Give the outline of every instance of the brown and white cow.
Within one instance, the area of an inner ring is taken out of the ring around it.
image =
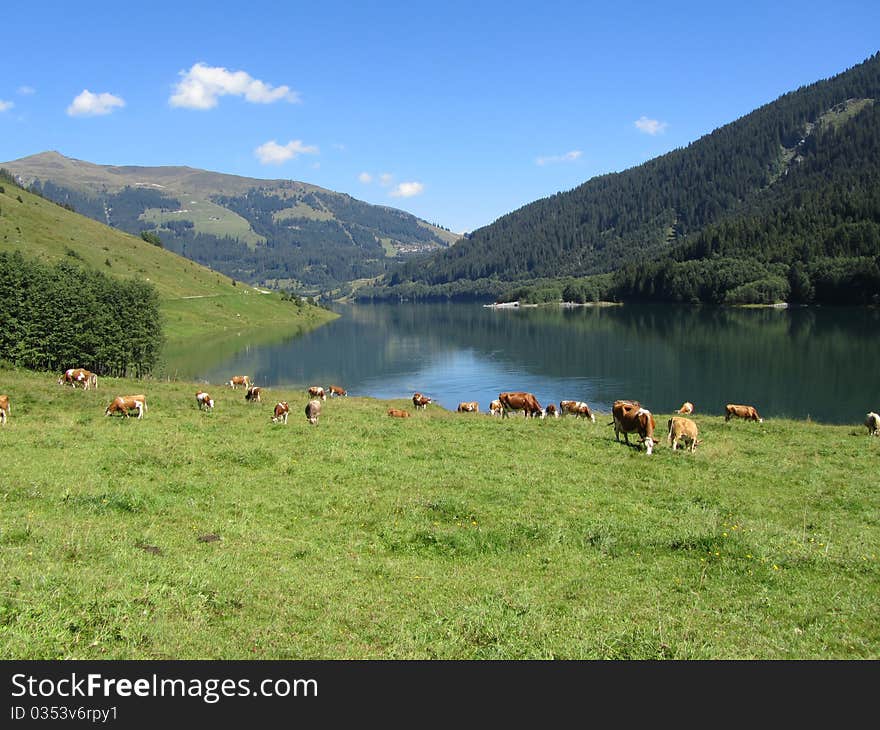
[[[690,402],[685,401],[682,405],[678,410],[677,413],[684,414],[688,415],[694,413],[694,405]]]
[[[479,407],[478,402],[474,401],[475,402],[460,402],[457,408],[457,412],[470,412],[479,413]]]
[[[82,385],[84,390],[88,390],[91,386],[97,389],[97,375],[83,368],[71,368],[64,372],[57,382],[60,384],[69,384],[75,389],[78,384]]]
[[[560,401],[560,410],[563,415],[568,414],[572,414],[576,417],[588,418],[595,423],[595,416],[589,407],[585,402],[570,400]]]
[[[613,424],[617,441],[621,432],[624,433],[626,443],[629,444],[628,433],[637,433],[646,448],[647,455],[651,455],[655,444],[654,433],[656,426],[655,420],[651,412],[634,401],[617,400],[612,407]]]
[[[507,417],[510,412],[522,411],[526,417],[536,417],[545,418],[545,411],[540,405],[536,398],[531,392],[519,392],[503,392],[499,394],[499,400],[502,405],[502,418]]]
[[[286,425],[289,413],[289,403],[282,401],[275,404],[273,415],[271,419],[273,423],[283,422]]]
[[[5,395],[0,395],[0,425],[5,425],[10,413],[10,407],[9,396],[4,394]]]
[[[233,390],[240,386],[246,387],[246,389],[250,387],[250,380],[249,376],[245,375],[236,375],[231,378],[227,383]]]
[[[667,441],[672,450],[676,450],[679,443],[684,447],[688,447],[691,452],[695,451],[696,447],[701,441],[698,437],[698,428],[695,422],[687,418],[679,417],[673,417],[668,420],[668,425]]]
[[[147,409],[145,396],[144,394],[129,396],[117,396],[105,411],[105,416],[109,416],[113,413],[120,413],[127,418],[130,410],[137,410],[138,414],[137,418],[141,419],[144,413]]]
[[[322,400],[326,400],[326,394],[324,388],[320,386],[310,386],[308,389],[308,393],[311,399],[315,399],[319,398]]]
[[[347,396],[348,394],[346,390],[340,386],[334,385],[329,385],[330,396],[332,397]]]
[[[257,386],[250,386],[247,390],[245,395],[245,399],[250,402],[261,402],[261,387]]]
[[[880,416],[875,412],[869,412],[866,416],[865,425],[868,430],[869,435],[880,436]]]
[[[556,407],[552,402],[545,407],[545,413],[547,417],[559,418],[560,414]]]
[[[729,421],[732,417],[736,417],[759,422],[763,422],[754,406],[746,405],[726,404],[725,409],[726,413],[725,417],[725,421]]]
[[[404,410],[395,408],[390,408],[387,412],[387,416],[402,418],[406,418],[410,417],[410,413]]]
[[[196,397],[199,410],[203,409],[212,411],[214,407],[214,399],[206,392],[201,390],[196,393]]]
[[[500,416],[503,412],[503,408],[500,400],[497,399],[490,402],[489,409],[489,414],[492,416]]]
[[[305,414],[308,421],[311,425],[316,425],[321,412],[321,400],[313,399],[308,402],[305,408]]]
[[[426,409],[427,405],[433,402],[434,400],[417,392],[413,394],[412,399],[414,405],[416,409]]]

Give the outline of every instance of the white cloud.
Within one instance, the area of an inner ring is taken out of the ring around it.
[[[14,107],[14,103],[10,101],[5,101],[0,98],[0,112],[4,112]]]
[[[389,173],[381,173],[379,179],[380,185],[387,187],[392,183],[393,179],[393,175]]]
[[[17,90],[18,95],[32,95],[36,93],[36,91],[33,87],[26,85],[22,85]]]
[[[393,197],[398,197],[409,198],[421,194],[424,190],[424,185],[420,182],[413,181],[409,182],[403,182],[398,185],[391,191],[390,195]]]
[[[655,135],[664,133],[668,125],[668,123],[642,116],[638,120],[634,122],[635,127],[642,132],[653,136]]]
[[[536,164],[542,166],[553,163],[570,162],[579,159],[583,153],[581,150],[573,150],[561,155],[540,157],[536,159]]]
[[[261,145],[255,149],[255,154],[262,164],[281,164],[302,154],[319,154],[318,147],[304,145],[301,140],[293,140],[284,145],[279,145],[274,139]]]
[[[95,94],[85,89],[76,97],[66,111],[69,116],[94,116],[110,114],[117,107],[124,107],[125,103],[122,98],[109,93],[105,93]]]
[[[274,87],[260,80],[255,79],[242,70],[232,72],[222,67],[211,67],[201,63],[196,63],[187,71],[178,72],[183,79],[176,84],[173,95],[169,98],[169,104],[173,107],[204,110],[214,108],[218,102],[218,97],[227,95],[242,96],[247,102],[267,104],[282,100],[295,103],[300,101],[298,93],[285,85]]]
[[[373,178],[371,174],[367,172],[363,172],[359,174],[358,179],[361,183],[366,184],[370,184]]]

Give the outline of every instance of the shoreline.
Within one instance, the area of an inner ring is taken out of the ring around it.
[[[595,307],[606,307],[623,306],[623,302],[600,301],[579,303],[580,302],[551,302],[528,304],[523,304],[518,301],[513,302],[493,303],[481,305],[485,308],[500,309],[534,308],[550,306],[558,306],[562,308]]]

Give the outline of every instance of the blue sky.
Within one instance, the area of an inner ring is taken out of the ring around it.
[[[184,165],[246,176],[300,180],[347,193],[367,202],[398,207],[458,232],[473,230],[529,202],[575,186],[596,175],[626,169],[688,143],[797,87],[840,72],[880,50],[880,2],[666,2],[662,3],[506,2],[234,2],[72,3],[14,2],[1,13],[5,60],[0,69],[0,160],[10,160],[50,149],[99,164]]]

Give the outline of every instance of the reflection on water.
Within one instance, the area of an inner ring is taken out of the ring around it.
[[[830,423],[858,423],[867,411],[880,409],[880,314],[876,310],[799,308],[790,310],[709,308],[631,305],[603,308],[492,310],[473,303],[406,304],[340,306],[341,318],[319,329],[277,344],[252,346],[231,357],[202,358],[182,374],[212,383],[224,383],[232,374],[246,373],[263,386],[344,385],[350,394],[403,399],[418,389],[449,410],[463,400],[478,400],[482,410],[503,390],[529,390],[544,404],[565,399],[582,399],[601,411],[608,411],[615,398],[636,398],[655,411],[668,412],[690,399],[698,412],[721,415],[726,402],[754,403],[764,417],[807,418]]]

